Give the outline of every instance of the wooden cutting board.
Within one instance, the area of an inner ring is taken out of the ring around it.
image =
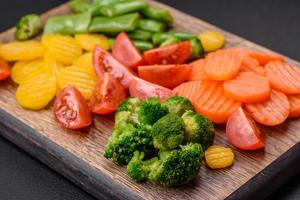
[[[54,120],[51,106],[41,111],[31,111],[22,109],[15,100],[16,85],[10,81],[0,83],[0,134],[13,142],[96,197],[100,199],[222,199],[245,199],[262,198],[277,188],[287,179],[300,170],[299,162],[300,158],[300,120],[290,120],[279,126],[267,128],[262,126],[262,130],[266,135],[266,146],[264,150],[252,152],[240,151],[232,147],[236,157],[234,165],[227,169],[211,171],[202,165],[199,177],[191,184],[184,187],[170,188],[164,188],[149,182],[140,184],[135,183],[127,176],[125,167],[118,166],[103,157],[103,149],[113,128],[113,116],[95,116],[93,125],[88,129],[80,131],[72,131],[61,128]],[[242,47],[267,52],[271,51],[220,29],[212,25],[157,2],[150,2],[155,6],[170,9],[175,19],[174,30],[197,34],[202,31],[215,30],[225,33],[226,38],[226,47]],[[64,4],[42,15],[44,20],[51,15],[69,13],[69,7]],[[224,127],[217,127],[215,144],[230,146],[227,142],[224,132]],[[0,34],[0,42],[7,42],[14,39],[14,28]],[[288,63],[299,65],[296,61],[286,58]]]

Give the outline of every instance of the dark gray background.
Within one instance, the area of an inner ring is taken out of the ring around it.
[[[207,21],[231,32],[246,38],[297,60],[300,60],[300,1],[294,0],[257,0],[253,1],[223,0],[163,0],[163,2],[183,11]],[[0,137],[0,200],[90,200],[94,198],[77,187],[64,178],[36,160],[14,145]],[[0,27],[1,31],[13,26],[21,15],[32,12],[41,13],[67,0],[7,0],[2,2],[0,9]],[[269,199],[300,199],[300,174],[299,174],[274,193]]]

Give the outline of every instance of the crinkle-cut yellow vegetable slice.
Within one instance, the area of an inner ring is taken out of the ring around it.
[[[228,167],[232,165],[234,160],[234,155],[231,149],[216,145],[214,145],[210,147],[205,151],[205,159],[208,166],[212,169],[217,169],[224,168]]]
[[[96,76],[91,74],[87,69],[78,67],[65,67],[67,68],[62,69],[58,77],[58,82],[59,90],[62,90],[65,86],[70,85],[71,85],[77,88],[82,94],[86,100],[89,100],[96,85],[97,80]]]
[[[52,57],[49,53],[46,53],[44,59],[45,66],[49,69],[50,69],[51,73],[56,79],[57,81],[58,79],[58,75],[60,71],[61,71],[64,66],[60,63],[58,62],[54,59]]]
[[[85,50],[90,52],[94,50],[95,46],[97,45],[106,50],[110,49],[109,48],[109,44],[108,39],[105,35],[97,34],[76,34],[74,38],[75,38],[76,42]]]
[[[30,40],[28,41],[15,41],[4,44],[0,47],[0,55],[7,61],[18,61],[31,60],[42,57],[44,54],[45,49],[43,45],[39,42],[37,41]]]
[[[12,68],[11,75],[13,81],[19,84],[22,84],[27,82],[34,78],[39,76],[43,74],[47,74],[50,75],[51,73],[50,68],[47,67],[42,59],[35,59],[37,60],[29,61],[22,61],[16,62]]]
[[[48,74],[45,74],[38,76],[23,84],[22,84],[17,88],[16,95],[17,102],[23,107],[27,109],[36,110],[42,109],[43,108],[49,104],[49,103],[54,97],[56,93],[56,82],[55,77],[47,75]]]
[[[55,35],[46,35],[42,37],[42,42],[45,46],[47,50],[48,53],[57,61],[65,65],[70,65],[77,58],[82,55],[82,50],[80,46],[77,43],[71,36]]]
[[[79,67],[87,69],[91,74],[95,75],[95,72],[93,68],[92,57],[92,53],[84,53],[84,54],[75,60],[74,61],[72,64],[72,66],[77,67]]]

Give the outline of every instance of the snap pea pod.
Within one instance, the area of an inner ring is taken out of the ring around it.
[[[160,47],[164,47],[167,46],[181,42],[181,40],[174,36],[173,36],[169,38],[160,44]]]
[[[164,41],[171,37],[175,37],[174,36],[183,41],[183,40],[187,40],[191,39],[196,38],[196,36],[188,33],[174,32],[164,32],[162,33],[154,33],[152,36],[152,42],[154,45],[158,45],[162,43]]]
[[[118,2],[105,6],[100,9],[100,12],[102,15],[111,17],[118,16],[124,14],[131,13],[129,12],[134,12],[146,7],[147,5],[147,3],[145,1],[141,0],[128,0],[126,1]]]
[[[173,18],[170,12],[167,10],[160,8],[156,8],[149,6],[148,6],[141,10],[141,13],[147,18],[148,18],[164,22],[164,23],[171,24],[173,23]]]
[[[88,11],[84,13],[74,14],[69,15],[55,16],[50,17],[47,21],[44,28],[44,34],[51,34],[56,33],[60,34],[73,35],[77,33],[81,33],[89,31],[88,30],[89,25],[91,21],[91,15]]]
[[[200,57],[204,55],[204,50],[200,40],[197,38],[192,38],[191,40],[190,38],[191,46],[191,54],[190,59],[195,59]]]
[[[41,20],[39,15],[33,14],[29,14],[24,16],[17,22],[15,36],[17,40],[27,40],[34,37],[35,36],[40,32],[41,28]]]
[[[128,35],[131,39],[138,40],[147,41],[151,39],[152,37],[152,33],[150,32],[138,29],[137,29],[133,31],[128,33]]]
[[[137,27],[140,29],[152,32],[161,32],[165,31],[166,27],[167,26],[163,23],[159,21],[150,19],[143,19],[139,20]]]
[[[151,42],[138,40],[134,40],[132,41],[137,49],[141,51],[146,51],[154,48],[153,44]],[[113,38],[109,38],[109,46],[110,46],[109,50],[111,50],[112,47],[115,42],[115,39]]]
[[[70,9],[71,7],[72,12],[76,13],[80,13],[84,12],[89,11],[92,5],[92,4],[91,0],[71,0],[69,3]]]
[[[88,30],[90,32],[100,32],[109,33],[127,31],[132,31],[136,28],[139,18],[139,14],[137,13],[131,13],[133,14],[128,14],[115,17],[101,17],[103,16],[95,17],[93,18]]]
[[[91,6],[90,11],[94,17],[95,16],[102,15],[101,12],[100,12],[103,7],[119,2],[125,1],[127,0],[94,0],[94,1]]]

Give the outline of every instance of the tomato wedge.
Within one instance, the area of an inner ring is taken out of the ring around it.
[[[130,83],[129,88],[130,95],[133,96],[137,97],[141,99],[145,99],[149,97],[158,97],[163,101],[169,97],[171,96],[172,90],[149,82],[141,79],[137,77],[134,77],[133,81]]]
[[[135,69],[138,65],[142,64],[143,60],[142,56],[140,53],[129,38],[125,32],[121,32],[117,37],[114,44],[112,48],[112,55],[120,62],[124,65],[129,68]]]
[[[89,126],[92,122],[92,115],[90,111],[87,103],[82,95],[79,91],[79,90],[72,86],[66,86],[60,93],[56,98],[54,104],[54,113],[57,120],[60,123],[66,128],[71,129],[78,129]]]
[[[0,57],[0,81],[3,80],[4,80],[9,77],[10,73],[10,69],[8,64],[4,59]]]
[[[99,81],[97,86],[90,100],[89,105],[92,112],[98,114],[109,114],[114,112],[122,101],[125,100],[126,96],[125,90],[118,80],[108,73],[104,73],[104,74],[103,82]]]
[[[171,89],[177,86],[187,80],[192,69],[190,65],[184,64],[180,64],[182,65],[156,65],[142,66],[138,67],[138,73],[139,77],[152,83],[154,83],[164,87],[171,88]]]
[[[144,59],[144,60],[148,65],[163,64],[182,64],[189,58],[191,51],[191,45],[189,41],[185,41],[176,44],[164,47],[152,49],[153,50],[145,51],[143,55]]]
[[[134,76],[134,73],[132,72],[123,65],[110,54],[110,53],[103,49],[98,46],[96,46],[93,53],[93,66],[99,80],[103,81],[105,71],[106,72],[108,72],[116,78],[119,79],[121,84],[127,89]]]
[[[264,147],[264,138],[261,132],[258,127],[257,128],[255,121],[240,107],[239,106],[229,117],[226,127],[226,134],[230,143],[240,149],[245,150],[256,150]]]

